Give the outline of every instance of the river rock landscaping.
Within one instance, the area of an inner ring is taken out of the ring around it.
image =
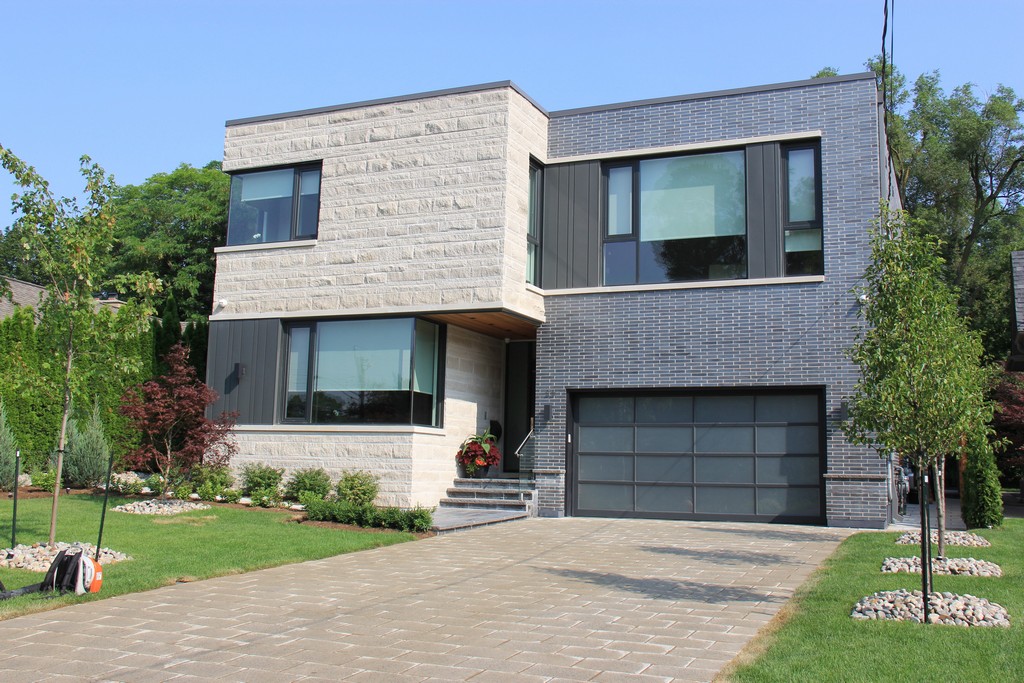
[[[64,542],[58,542],[53,544],[37,543],[30,545],[20,544],[14,547],[0,550],[0,567],[22,569],[38,572],[46,572],[59,552],[70,547],[78,547],[82,549],[83,553],[92,558],[96,558],[96,549],[94,545],[83,542],[68,543]],[[102,565],[107,565],[131,559],[127,554],[112,550],[108,548],[101,548],[98,562]]]
[[[141,500],[134,502],[114,507],[114,511],[133,514],[148,515],[174,515],[193,510],[206,510],[211,508],[208,504],[179,500]]]
[[[969,594],[960,595],[949,592],[929,593],[929,623],[963,626],[1010,627],[1008,612],[1000,605]],[[922,592],[900,589],[895,591],[884,591],[862,598],[854,607],[850,617],[859,620],[886,620],[923,622]]]
[[[974,558],[932,558],[932,572],[937,574],[987,577],[1002,577],[1002,570],[997,564],[983,560],[978,560]],[[884,573],[921,573],[921,557],[886,557],[880,570]]]
[[[969,547],[987,547],[992,544],[985,538],[973,533],[964,531],[946,531],[944,536],[946,545],[952,546]],[[920,531],[912,531],[903,534],[896,541],[897,544],[906,545],[920,545],[921,536]],[[938,531],[932,531],[930,535],[932,544],[937,544],[938,540]]]

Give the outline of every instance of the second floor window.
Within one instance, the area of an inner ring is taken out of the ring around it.
[[[540,282],[540,262],[541,246],[540,237],[543,172],[539,165],[531,163],[529,171],[529,190],[526,281],[526,283],[539,286]]]
[[[604,243],[604,285],[616,285],[744,278],[747,274],[746,180],[745,155],[742,150],[646,159],[606,166],[606,231]]]
[[[321,172],[319,166],[302,166],[233,174],[231,182],[227,245],[259,244],[316,238],[318,229],[320,182]]]
[[[781,151],[782,169],[784,250],[785,254],[784,271],[787,276],[804,275],[819,275],[824,273],[821,204],[821,188],[819,166],[818,147],[815,143],[784,146]]]

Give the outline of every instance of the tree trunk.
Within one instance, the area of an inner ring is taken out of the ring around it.
[[[927,624],[929,620],[929,608],[928,599],[931,592],[931,554],[930,531],[928,516],[928,501],[926,480],[929,469],[922,454],[918,453],[917,461],[919,474],[917,481],[921,514],[921,559],[922,579],[923,623]]]
[[[72,316],[69,325],[65,368],[62,417],[58,443],[53,496],[48,541],[52,546],[55,542],[57,517],[64,455],[66,444],[67,427],[70,415],[72,394],[71,385],[71,379],[74,351],[74,319]]]
[[[944,536],[946,529],[945,481],[945,458],[941,458],[934,464],[933,469],[935,478],[937,513],[936,523],[938,536],[937,541],[937,554],[939,558],[944,558],[945,542]]]

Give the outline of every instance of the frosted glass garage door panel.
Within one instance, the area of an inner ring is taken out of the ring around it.
[[[700,483],[738,483],[751,484],[754,480],[754,458],[750,456],[697,456],[696,465],[696,481]]]
[[[636,510],[644,512],[693,513],[693,487],[661,486],[646,486],[638,485],[636,489]]]
[[[579,449],[583,452],[599,452],[607,453],[632,452],[634,447],[633,438],[633,427],[580,427],[580,442]]]
[[[636,452],[663,453],[686,453],[693,452],[693,427],[644,427],[637,427],[636,440]]]
[[[817,423],[819,418],[818,401],[817,395],[758,395],[756,401],[756,421],[761,422],[792,422]]]
[[[689,397],[648,396],[636,398],[636,422],[641,423],[682,423],[691,422],[693,417],[693,399]]]
[[[753,515],[755,511],[755,493],[753,488],[729,487],[697,487],[695,494],[695,512],[709,514]]]
[[[820,483],[820,462],[818,457],[788,456],[758,456],[757,461],[757,484],[816,485]]]
[[[764,515],[793,516],[807,517],[820,515],[820,491],[816,488],[759,488],[757,492],[757,514]]]
[[[633,511],[633,486],[629,484],[579,484],[578,509],[617,511]]]
[[[699,396],[695,399],[694,410],[694,421],[699,423],[736,422],[754,422],[754,396]]]
[[[669,456],[637,455],[636,460],[636,480],[642,482],[679,483],[692,483],[693,473],[692,456]]]
[[[633,457],[629,455],[580,455],[579,460],[579,479],[584,480],[611,481],[621,482],[633,480]]]
[[[757,453],[818,454],[820,448],[818,427],[812,426],[768,427],[761,426],[757,427]]]
[[[754,453],[754,426],[736,426],[734,427],[696,427],[694,451],[698,453]]]
[[[634,399],[630,397],[580,397],[579,402],[579,422],[584,423],[631,423],[634,419]]]

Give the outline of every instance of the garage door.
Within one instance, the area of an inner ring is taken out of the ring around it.
[[[573,398],[572,473],[572,514],[587,516],[619,516],[821,523],[824,519],[823,472],[824,454],[820,391],[793,392],[578,395]]]

